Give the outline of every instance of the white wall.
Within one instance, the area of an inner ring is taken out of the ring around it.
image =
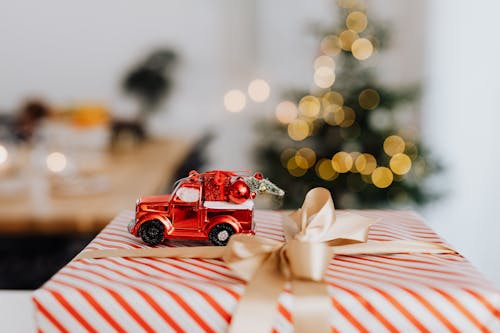
[[[447,198],[431,206],[424,212],[436,230],[442,235],[500,287],[500,265],[498,239],[500,232],[499,204],[500,200],[500,180],[499,175],[500,151],[499,145],[500,99],[498,79],[500,75],[500,44],[498,40],[500,25],[497,14],[500,4],[488,1],[461,1],[444,0],[431,2],[428,11],[427,37],[427,63],[426,98],[423,110],[424,120],[424,138],[446,165],[447,175],[434,184],[447,192]]]

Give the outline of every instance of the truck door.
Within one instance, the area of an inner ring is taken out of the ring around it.
[[[199,219],[198,215],[201,190],[199,186],[195,187],[191,186],[181,186],[176,192],[172,201],[172,221],[175,231],[191,231],[199,229]]]

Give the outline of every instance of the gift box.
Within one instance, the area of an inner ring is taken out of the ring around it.
[[[107,258],[73,260],[35,292],[33,297],[37,325],[39,332],[120,331],[151,331],[225,332],[247,283],[222,261],[216,259],[140,258],[111,257]],[[413,253],[380,255],[337,255],[331,260],[324,277],[330,301],[330,324],[332,332],[386,332],[485,332],[499,330],[500,294],[464,257],[456,253],[440,254]],[[427,226],[416,213],[408,211],[350,211],[379,220],[369,230],[368,241],[414,240],[444,244],[443,240]],[[134,212],[122,212],[83,250],[118,249],[136,249],[149,247],[127,232],[127,225],[134,216]],[[283,212],[256,210],[254,214],[256,235],[283,242]],[[275,332],[288,332],[293,330],[292,308],[294,297],[288,285],[279,296],[277,314],[272,325]],[[195,246],[201,243],[169,241],[159,247]],[[338,217],[347,213],[339,210]]]

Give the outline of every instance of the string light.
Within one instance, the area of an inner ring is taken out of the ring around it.
[[[332,165],[332,168],[337,172],[341,173],[345,173],[349,171],[352,167],[353,162],[352,157],[349,153],[345,152],[337,152],[333,157],[331,161]]]
[[[339,0],[338,3],[338,5],[342,8],[349,9],[355,7],[357,4],[357,0]]]
[[[329,67],[320,67],[314,71],[314,82],[319,88],[323,88],[325,89],[331,87],[335,81],[336,76],[333,69]]]
[[[356,116],[356,115],[353,109],[349,107],[344,107],[343,110],[344,114],[344,118],[340,126],[344,128],[350,127],[354,123]]]
[[[391,169],[394,174],[399,175],[403,175],[409,172],[411,168],[412,163],[410,158],[408,155],[401,153],[397,154],[395,154],[390,160],[389,164]]]
[[[350,171],[354,173],[358,173],[359,171],[356,166],[355,162],[357,159],[361,154],[360,152],[351,152],[350,154],[352,158],[353,162],[352,166]]]
[[[263,102],[267,100],[269,98],[270,94],[270,87],[268,83],[264,80],[260,79],[256,79],[252,81],[251,81],[248,87],[248,93],[251,99],[255,101],[256,102]]]
[[[383,144],[383,148],[386,154],[390,156],[393,156],[399,153],[403,153],[405,149],[405,144],[404,140],[400,137],[396,135],[391,135],[385,139]]]
[[[321,159],[316,165],[315,170],[318,177],[324,180],[329,181],[334,180],[338,175],[338,173],[333,169],[331,160],[327,159]]]
[[[305,139],[310,133],[310,128],[308,122],[302,119],[296,119],[288,125],[288,134],[291,139],[297,141],[301,141]]]
[[[374,156],[370,154],[366,153],[365,153],[358,156],[355,161],[355,166],[359,173],[363,175],[369,175],[374,171],[377,166],[377,162]]]
[[[280,155],[280,161],[282,165],[282,166],[286,168],[287,166],[288,161],[296,154],[296,149],[291,148],[287,148],[283,150]]]
[[[284,124],[288,124],[297,119],[298,115],[298,110],[296,106],[293,102],[289,101],[281,101],[277,106],[275,112],[276,117],[280,122]]]
[[[323,118],[326,123],[330,125],[340,125],[344,120],[345,114],[344,116],[344,111],[342,107],[334,104],[330,105],[329,105],[324,109]]]
[[[333,91],[329,91],[323,95],[321,101],[324,108],[325,108],[331,105],[342,106],[343,106],[344,101],[343,97],[339,92]]]
[[[406,142],[405,145],[405,153],[413,160],[415,160],[418,156],[418,149],[416,145],[414,143],[410,142]]]
[[[318,98],[314,96],[310,95],[307,95],[302,98],[299,102],[299,106],[298,108],[301,114],[306,117],[313,118],[317,117],[318,116],[320,111],[321,105]]]
[[[357,33],[355,31],[351,30],[345,30],[339,35],[340,43],[341,47],[343,50],[350,51],[353,43],[358,37]]]
[[[360,105],[363,109],[369,110],[373,110],[374,109],[379,105],[380,101],[380,96],[376,90],[370,88],[362,91],[358,97],[358,101]]]
[[[307,170],[309,167],[309,165],[307,159],[299,154],[297,154],[292,158],[295,159],[295,163],[299,168]]]
[[[320,46],[321,52],[325,54],[325,55],[334,56],[338,54],[340,52],[341,48],[341,43],[339,37],[335,35],[329,35],[325,37],[321,40]]]
[[[306,160],[306,168],[310,168],[315,165],[316,159],[316,154],[311,148],[305,147],[300,149],[299,149],[296,154],[296,156],[299,156]]]
[[[246,105],[246,97],[244,93],[242,91],[234,89],[227,92],[224,97],[224,104],[227,111],[234,112],[240,112],[243,110]]]
[[[379,188],[385,188],[389,187],[392,183],[394,178],[392,173],[391,170],[386,167],[377,167],[373,172],[371,176],[372,181],[375,186]]]
[[[46,159],[46,164],[48,169],[53,172],[56,173],[63,171],[66,167],[67,163],[67,160],[65,155],[59,152],[53,152],[48,155]]]
[[[346,19],[346,24],[347,28],[354,31],[359,33],[365,30],[367,26],[367,18],[365,14],[359,11],[354,11],[349,14]]]
[[[307,169],[306,168],[302,168],[298,165],[297,164],[297,158],[295,157],[292,158],[291,157],[287,164],[287,169],[288,171],[292,176],[299,177],[303,176],[307,171]]]
[[[2,145],[0,145],[0,164],[2,164],[6,162],[8,158],[8,152],[6,148]]]
[[[322,56],[317,57],[314,62],[314,69],[317,70],[322,67],[325,67],[335,70],[336,65],[334,59],[329,56],[325,55],[320,55]]]
[[[365,38],[360,38],[352,42],[351,46],[351,50],[354,57],[359,60],[365,60],[369,58],[373,53],[374,48],[371,42],[371,41]]]

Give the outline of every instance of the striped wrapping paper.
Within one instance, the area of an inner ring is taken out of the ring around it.
[[[217,332],[225,331],[245,285],[222,261],[193,259],[115,258],[72,261],[33,294],[39,332],[69,331],[130,332],[156,331]],[[332,260],[326,275],[326,280],[331,298],[331,332],[492,332],[500,330],[500,293],[462,256],[455,254],[398,254],[393,255],[337,256]],[[352,211],[362,215],[382,218],[370,229],[369,240],[395,240],[404,239],[443,242],[415,213],[406,211]],[[133,212],[125,212],[114,219],[85,249],[139,248],[145,245],[127,232],[126,225],[133,217]],[[256,234],[283,241],[280,212],[255,211]],[[279,299],[278,314],[274,323],[274,332],[288,332],[292,330],[290,310],[293,298],[289,290],[284,290]],[[176,246],[180,244],[172,242],[163,246]]]

